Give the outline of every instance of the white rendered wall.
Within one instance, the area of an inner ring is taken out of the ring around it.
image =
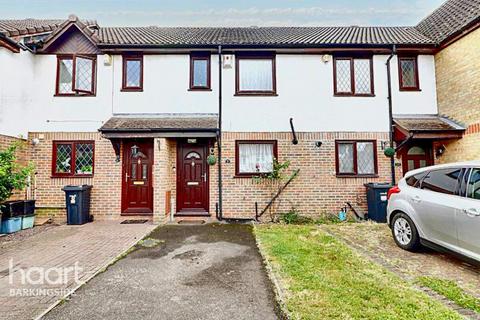
[[[388,55],[375,55],[373,61],[375,97],[334,97],[333,80],[333,61],[324,63],[318,55],[277,55],[276,59],[277,81],[277,97],[250,97],[242,96],[234,97],[235,79],[235,69],[224,70],[224,118],[223,129],[227,131],[290,131],[289,118],[293,116],[296,131],[388,131],[388,111],[386,62]],[[399,92],[399,87],[396,57],[392,59],[391,64],[394,113],[399,114],[433,114],[437,113],[435,86],[434,61],[433,56],[419,56],[419,73],[421,92]]]
[[[23,51],[18,55],[0,47],[0,133],[14,136],[37,131],[96,131],[112,114],[145,113],[218,113],[218,62],[216,54],[211,57],[212,92],[189,91],[189,55],[144,55],[144,92],[121,92],[122,74],[122,56],[115,56],[111,65],[104,65],[103,56],[97,56],[97,88],[95,97],[55,97],[56,55],[34,55]],[[334,97],[333,92],[333,61],[323,63],[320,55],[277,55],[276,62],[277,89],[278,97],[257,97],[235,96],[235,68],[223,69],[223,130],[228,131],[290,131],[289,118],[293,116],[296,131],[388,131],[388,112],[386,66],[387,55],[375,55],[374,60],[375,97]],[[419,56],[419,75],[421,92],[399,92],[396,58],[392,59],[392,81],[394,113],[413,114],[437,114],[435,87],[434,56]]]

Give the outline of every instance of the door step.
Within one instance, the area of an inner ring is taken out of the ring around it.
[[[204,220],[194,219],[196,220],[186,219],[181,219],[180,221],[179,219],[177,223],[182,225],[202,225],[206,223],[206,221]]]
[[[209,217],[211,216],[208,212],[204,211],[181,211],[174,214],[175,217]]]

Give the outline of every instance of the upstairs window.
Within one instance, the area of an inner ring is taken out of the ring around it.
[[[401,91],[419,91],[418,66],[416,57],[398,57],[398,68],[400,88]]]
[[[356,176],[369,176],[376,175],[378,171],[377,165],[376,142],[374,141],[336,141],[336,167],[337,175]]]
[[[242,141],[236,141],[236,176],[250,176],[272,172],[273,168],[274,159],[277,158],[277,143],[273,140],[260,140],[256,141],[252,140],[246,140]]]
[[[205,54],[195,53],[190,56],[190,90],[210,90],[210,54]]]
[[[128,56],[123,56],[123,70],[122,91],[143,91],[143,56],[135,55],[130,55]]]
[[[374,94],[373,83],[373,65],[372,58],[362,58],[340,57],[336,57],[334,60],[334,94],[341,96],[371,96]]]
[[[275,56],[236,56],[236,95],[276,95]]]
[[[53,144],[52,171],[52,176],[55,177],[89,176],[93,175],[94,163],[94,141],[54,141]]]
[[[95,95],[95,79],[96,57],[91,56],[71,55],[66,56],[57,56],[57,74],[56,95],[60,96],[65,95],[65,96],[74,95],[82,96],[83,95]]]

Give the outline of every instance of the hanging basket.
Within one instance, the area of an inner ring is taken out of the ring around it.
[[[217,157],[216,159],[215,155],[209,155],[207,158],[207,163],[211,166],[215,165],[217,161]]]
[[[387,147],[384,151],[384,153],[386,157],[390,157],[390,158],[394,156],[395,154],[395,149],[391,147]]]

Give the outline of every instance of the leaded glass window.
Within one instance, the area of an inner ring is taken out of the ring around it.
[[[70,55],[68,56],[59,56],[57,66],[57,76],[56,95],[93,95],[95,86],[95,57]]]
[[[354,59],[354,63],[355,93],[358,94],[372,94],[371,81],[370,59]]]
[[[350,60],[337,59],[335,62],[336,64],[336,91],[339,93],[352,93],[351,78],[351,65]]]
[[[143,56],[123,56],[123,84],[122,89],[128,91],[141,91],[143,88]]]
[[[75,62],[75,91],[89,93],[93,93],[93,69],[94,63],[91,58],[76,57]]]
[[[52,160],[54,164],[52,167],[53,172],[52,173],[53,176],[72,176],[91,175],[93,174],[94,160],[94,141],[55,141],[53,144],[53,156]]]
[[[58,93],[63,94],[70,94],[74,93],[73,88],[72,80],[73,78],[73,60],[71,59],[63,59],[59,60],[59,66]]]
[[[375,142],[373,141],[337,141],[336,153],[337,161],[337,174],[342,175],[373,175],[377,173]]]
[[[60,174],[67,173],[67,174],[71,172],[72,160],[72,148],[71,144],[57,144],[56,147],[55,172]]]
[[[375,174],[375,164],[374,147],[372,142],[358,142],[356,146],[357,146],[357,166],[358,174]]]
[[[413,57],[399,57],[399,68],[400,90],[419,90],[418,78],[418,74],[417,59]]]
[[[75,174],[93,174],[93,143],[76,143],[75,164]]]
[[[340,95],[373,95],[373,85],[372,81],[373,77],[372,62],[372,58],[353,58],[342,57],[334,59],[335,84],[334,82],[335,90],[335,94]]]

